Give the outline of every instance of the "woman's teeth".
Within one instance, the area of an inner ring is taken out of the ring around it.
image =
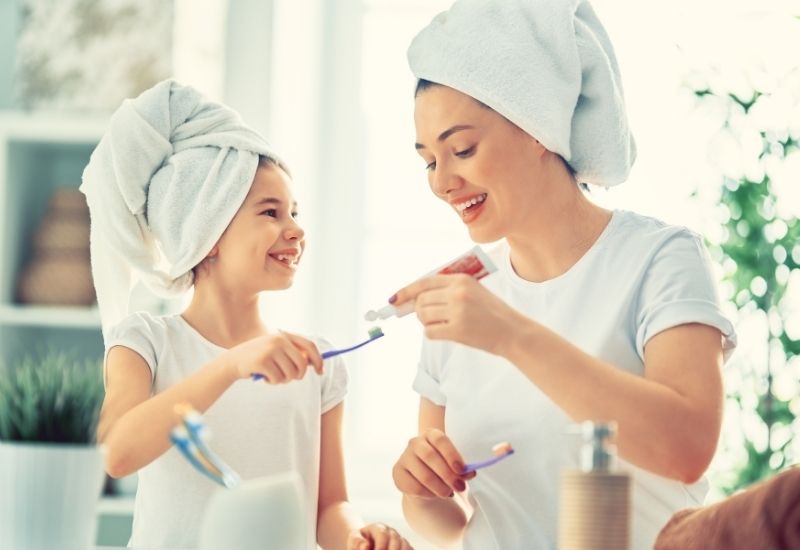
[[[484,202],[487,197],[487,194],[481,194],[461,203],[455,204],[455,207],[458,212],[462,214],[470,207]]]
[[[296,266],[297,262],[299,258],[298,256],[293,256],[281,254],[275,255],[270,255],[275,259],[287,265],[292,266]]]

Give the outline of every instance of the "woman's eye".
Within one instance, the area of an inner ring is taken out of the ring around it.
[[[277,209],[268,209],[264,211],[263,210],[262,215],[266,215],[272,217],[277,217]]]
[[[467,149],[460,151],[456,151],[455,155],[461,158],[466,158],[470,156],[474,153],[475,149],[475,147],[474,146]]]
[[[429,163],[426,166],[426,170],[429,171],[433,170],[435,168],[436,162],[434,161]]]

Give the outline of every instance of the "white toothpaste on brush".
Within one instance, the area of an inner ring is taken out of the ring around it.
[[[421,279],[438,274],[453,274],[462,273],[470,275],[478,280],[498,270],[491,260],[479,246],[475,246],[455,259],[421,277]],[[370,322],[387,319],[393,316],[401,317],[414,311],[414,301],[409,301],[398,307],[390,304],[375,310],[368,311],[365,315],[365,319]]]

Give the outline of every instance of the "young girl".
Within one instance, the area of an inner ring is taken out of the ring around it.
[[[418,82],[415,100],[416,147],[427,168],[429,185],[436,197],[447,202],[476,243],[503,241],[490,252],[499,272],[479,282],[464,275],[438,275],[413,283],[390,299],[398,306],[413,300],[426,337],[414,386],[420,395],[419,430],[397,461],[393,472],[410,525],[442,545],[462,540],[464,549],[553,549],[557,544],[560,471],[579,466],[577,447],[568,435],[569,424],[584,420],[617,421],[621,464],[632,476],[631,549],[651,548],[658,532],[674,511],[701,503],[707,489],[702,477],[714,453],[720,429],[723,400],[721,365],[736,343],[733,327],[719,309],[710,263],[701,238],[688,230],[631,212],[606,210],[591,202],[578,184],[615,185],[626,179],[636,151],[627,123],[617,63],[608,37],[588,2],[539,0],[460,0],[417,35],[408,52],[409,62]],[[512,442],[516,455],[475,475],[463,475],[464,459],[483,457],[498,441]]]
[[[131,547],[174,550],[195,547],[205,506],[215,487],[191,468],[169,442],[169,433],[178,421],[172,407],[186,401],[202,413],[214,434],[214,450],[245,479],[293,470],[301,474],[307,511],[309,548],[374,549],[410,547],[396,531],[380,524],[365,525],[347,502],[340,431],[348,374],[339,360],[322,361],[319,350],[328,344],[269,328],[259,313],[258,298],[260,292],[290,287],[305,246],[304,232],[297,222],[297,205],[291,194],[289,172],[259,135],[244,125],[232,110],[208,101],[192,89],[167,80],[120,107],[87,166],[82,187],[92,213],[91,239],[93,268],[106,345],[105,373],[106,393],[98,435],[107,450],[106,470],[115,478],[139,472]],[[139,277],[157,290],[178,294],[194,288],[190,305],[179,315],[126,314],[131,285]],[[251,381],[253,373],[264,375],[268,383]]]

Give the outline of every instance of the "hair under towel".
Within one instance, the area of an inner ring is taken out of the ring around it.
[[[577,180],[602,186],[615,185],[625,180],[636,157],[635,143],[628,125],[618,64],[609,38],[587,0],[457,0],[448,11],[440,13],[413,40],[408,50],[409,65],[415,77],[451,87],[489,106],[566,160],[575,172]]]
[[[195,89],[167,79],[133,99],[125,100],[111,118],[109,127],[94,151],[84,173],[80,189],[86,196],[91,216],[90,238],[92,270],[104,334],[127,315],[132,286],[140,279],[153,291],[165,296],[178,295],[189,289],[193,281],[192,269],[208,254],[240,208],[251,186],[261,155],[281,164],[264,138],[243,123],[235,111],[205,98]]]

